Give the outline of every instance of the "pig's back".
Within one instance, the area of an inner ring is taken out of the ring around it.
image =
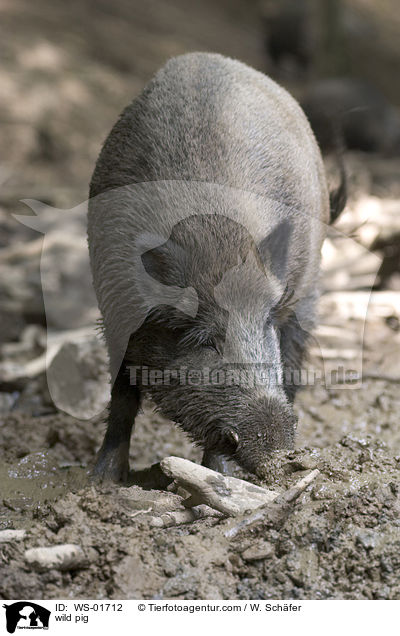
[[[237,61],[216,54],[194,53],[171,59],[149,83],[142,94],[125,109],[104,146],[92,179],[90,195],[94,196],[107,189],[145,181],[166,180],[184,180],[205,181],[242,189],[269,196],[289,205],[314,207],[314,214],[328,216],[321,158],[309,125],[301,109],[289,94],[266,76]]]

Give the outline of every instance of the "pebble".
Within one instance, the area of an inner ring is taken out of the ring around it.
[[[356,543],[363,546],[367,550],[373,549],[377,543],[378,536],[376,532],[365,530],[364,532],[363,530],[357,533],[356,539]]]
[[[266,541],[262,541],[247,548],[241,555],[244,560],[249,562],[254,561],[261,560],[269,558],[273,555],[274,550],[272,544]]]
[[[48,570],[53,569],[66,571],[85,567],[89,561],[88,557],[79,545],[71,544],[62,544],[53,546],[32,548],[25,551],[24,555],[26,562],[36,570]],[[94,551],[92,549],[90,557],[94,557]]]
[[[26,534],[26,530],[22,529],[8,529],[0,531],[0,543],[5,543],[22,540],[25,536]]]

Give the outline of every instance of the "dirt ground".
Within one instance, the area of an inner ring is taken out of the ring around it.
[[[56,409],[50,400],[44,373],[11,381],[0,377],[0,529],[26,529],[24,538],[0,543],[0,597],[4,599],[30,598],[193,599],[400,599],[400,284],[395,267],[379,285],[379,262],[369,262],[374,242],[400,231],[400,160],[352,154],[346,159],[350,176],[350,203],[337,229],[355,238],[362,252],[333,232],[324,255],[320,325],[310,364],[320,365],[322,359],[350,365],[362,347],[364,380],[355,387],[314,385],[302,388],[295,403],[299,418],[297,449],[273,456],[267,485],[282,492],[316,467],[321,474],[276,524],[265,519],[247,531],[232,536],[239,519],[209,518],[178,526],[159,528],[151,525],[152,517],[183,509],[182,497],[169,486],[160,491],[138,487],[92,486],[86,473],[103,438],[104,414],[83,422]],[[243,10],[240,3],[204,3],[170,2],[168,12],[160,1],[142,4],[121,0],[117,3],[70,2],[67,6],[45,0],[32,4],[22,1],[14,4],[3,2],[0,84],[5,90],[0,115],[3,129],[0,210],[0,274],[4,281],[9,275],[4,254],[8,246],[30,244],[38,235],[13,220],[11,213],[26,213],[20,198],[38,198],[61,207],[72,207],[87,196],[87,185],[101,142],[122,107],[139,91],[148,77],[168,56],[195,49],[213,49],[239,58],[262,69],[264,64],[256,12]],[[1,363],[20,359],[8,345],[19,344],[31,324],[40,332],[46,321],[40,294],[39,261],[28,267],[17,259],[12,266],[25,274],[23,292],[12,295],[6,282],[0,286]],[[146,406],[138,419],[129,461],[137,472],[172,454],[199,462],[201,454],[179,429]],[[28,564],[25,553],[28,548],[78,543],[86,559],[75,569],[41,569]],[[36,341],[17,355],[32,359],[43,352],[43,342],[35,335]],[[376,285],[366,313],[352,305]],[[134,34],[126,27],[135,11]],[[91,11],[97,11],[98,20],[90,22]],[[383,247],[375,255],[384,257]]]

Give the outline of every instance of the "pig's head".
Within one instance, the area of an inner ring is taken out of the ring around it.
[[[290,235],[289,221],[280,222],[258,246],[246,229],[236,222],[219,215],[192,216],[176,225],[169,239],[162,245],[143,253],[142,262],[148,275],[164,285],[195,289],[198,301],[198,310],[193,318],[170,306],[162,305],[154,309],[140,330],[132,337],[127,357],[136,365],[144,365],[155,375],[141,378],[142,388],[148,391],[163,414],[179,424],[204,449],[234,460],[245,469],[261,476],[267,472],[268,456],[273,450],[293,447],[296,418],[283,386],[283,373],[280,346],[280,328],[290,315],[290,294],[285,283],[287,252]]]

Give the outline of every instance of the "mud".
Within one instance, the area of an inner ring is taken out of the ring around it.
[[[28,534],[20,541],[1,545],[0,595],[4,598],[107,598],[245,599],[249,598],[394,599],[400,596],[399,568],[400,526],[400,440],[398,432],[398,390],[391,384],[370,382],[360,389],[335,392],[318,387],[303,392],[297,401],[301,419],[300,439],[307,439],[308,447],[277,455],[271,463],[271,475],[267,485],[283,491],[315,466],[322,472],[317,480],[294,506],[285,522],[278,528],[261,527],[237,540],[224,537],[233,520],[208,519],[172,528],[152,528],[149,519],[168,511],[183,509],[182,498],[167,491],[144,490],[140,488],[94,487],[86,482],[86,468],[101,440],[103,427],[102,420],[82,423],[60,413],[36,418],[11,413],[2,421],[0,447],[8,449],[7,462],[2,469],[1,528],[26,528]],[[147,410],[140,417],[132,448],[131,463],[137,469],[148,466],[171,453],[197,461],[200,455],[175,427]],[[82,569],[65,572],[54,570],[39,573],[26,564],[24,553],[29,547],[75,543],[92,553],[91,561]]]

